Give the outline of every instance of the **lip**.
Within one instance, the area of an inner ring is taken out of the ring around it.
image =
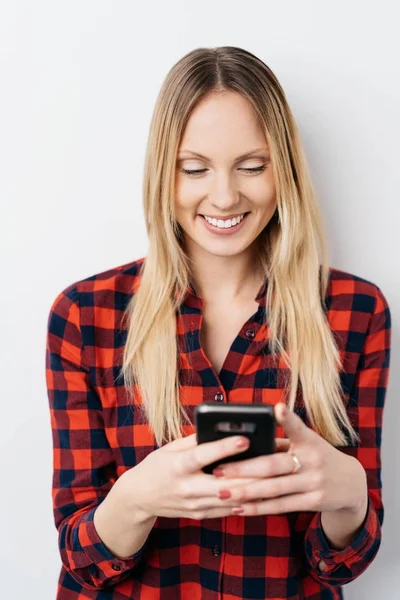
[[[247,215],[248,213],[248,211],[243,211],[243,212],[232,215],[226,216],[216,216],[205,214],[200,214],[200,216],[205,216],[209,217],[213,219],[214,218],[218,220],[231,220],[235,218],[239,217],[242,215]]]
[[[240,223],[232,227],[225,229],[219,228],[207,222],[205,218],[201,215],[197,215],[202,221],[204,225],[210,232],[220,236],[229,235],[233,235],[242,228],[246,220],[249,213],[247,213]]]

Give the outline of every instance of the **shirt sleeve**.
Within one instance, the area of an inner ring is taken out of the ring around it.
[[[59,536],[59,548],[62,564],[74,579],[84,587],[98,589],[114,585],[129,575],[139,561],[148,542],[149,536],[140,550],[131,556],[123,559],[114,556],[98,535],[93,520],[95,510],[105,498],[117,479],[113,455],[105,434],[101,401],[90,379],[89,369],[84,359],[84,350],[80,325],[80,312],[77,289],[71,286],[58,295],[51,306],[48,322],[46,344],[46,381],[50,412],[53,446],[53,470],[52,493],[54,520]]]
[[[324,533],[321,523],[321,512],[316,513],[311,521],[305,536],[305,555],[311,575],[319,582],[335,586],[343,585],[354,580],[366,569],[376,556],[381,542],[381,527],[383,523],[384,511],[382,500],[381,469],[381,446],[383,411],[389,375],[391,336],[391,316],[387,300],[377,286],[374,308],[356,373],[355,382],[349,401],[348,409],[349,415],[359,435],[360,441],[357,446],[340,448],[344,452],[358,459],[366,471],[368,490],[368,507],[364,521],[356,538],[348,547],[340,550],[331,547]]]

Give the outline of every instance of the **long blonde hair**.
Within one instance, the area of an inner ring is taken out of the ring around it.
[[[329,276],[328,258],[321,218],[296,124],[283,90],[272,71],[259,59],[249,52],[237,47],[197,48],[179,60],[168,73],[159,93],[151,122],[145,160],[143,194],[145,221],[149,240],[148,254],[142,266],[140,283],[127,307],[124,317],[129,323],[121,373],[130,399],[141,397],[141,408],[159,446],[182,436],[182,421],[191,422],[181,402],[176,315],[190,281],[190,262],[182,247],[181,231],[174,215],[176,159],[180,140],[191,113],[197,102],[207,94],[230,90],[240,93],[251,103],[264,130],[269,147],[275,182],[277,205],[276,213],[259,237],[260,262],[268,280],[265,314],[269,329],[271,353],[280,353],[291,370],[287,388],[289,409],[294,409],[299,385],[310,423],[316,431],[332,444],[339,446],[358,439],[347,414],[342,394],[339,371],[342,367],[339,351],[325,313],[325,297]]]

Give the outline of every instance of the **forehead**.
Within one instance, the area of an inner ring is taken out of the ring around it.
[[[233,92],[225,92],[209,95],[201,100],[192,111],[180,142],[178,151],[182,153],[185,150],[194,150],[209,156],[212,152],[236,155],[249,150],[267,145],[264,131],[252,106],[248,100],[240,94]]]

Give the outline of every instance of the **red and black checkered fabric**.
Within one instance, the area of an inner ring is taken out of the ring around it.
[[[142,548],[130,558],[123,560],[113,555],[96,532],[93,521],[94,512],[118,478],[158,447],[141,416],[138,404],[129,404],[120,371],[121,359],[127,332],[121,321],[126,306],[140,283],[142,258],[69,285],[53,301],[49,314],[46,347],[46,377],[53,441],[54,466],[52,488],[55,524],[59,534],[59,549],[62,562],[56,600],[172,600],[179,599],[200,600],[277,599],[342,600],[342,585],[357,578],[374,559],[380,545],[383,514],[381,487],[381,444],[383,409],[388,380],[391,334],[390,310],[382,292],[375,284],[343,271],[331,268],[326,303],[328,320],[339,344],[344,366],[341,376],[348,413],[360,437],[360,444],[341,449],[359,460],[366,470],[369,494],[368,512],[358,538],[348,547],[338,551],[330,547],[321,526],[320,513],[307,512],[245,517],[238,515],[202,520],[158,517]],[[231,346],[220,373],[216,373],[201,346],[200,335],[203,301],[191,285],[177,315],[177,333],[180,350],[180,378],[182,386],[182,400],[189,415],[194,418],[194,407],[203,402],[218,399],[226,403],[276,403],[284,398],[284,364],[275,362],[268,348],[268,327],[264,325],[266,281],[257,294],[258,309],[241,328]],[[296,412],[307,422],[305,412],[299,402]],[[185,436],[194,432],[194,427],[185,426]],[[323,571],[318,568],[321,560],[327,565]],[[277,436],[285,437],[278,426]]]

